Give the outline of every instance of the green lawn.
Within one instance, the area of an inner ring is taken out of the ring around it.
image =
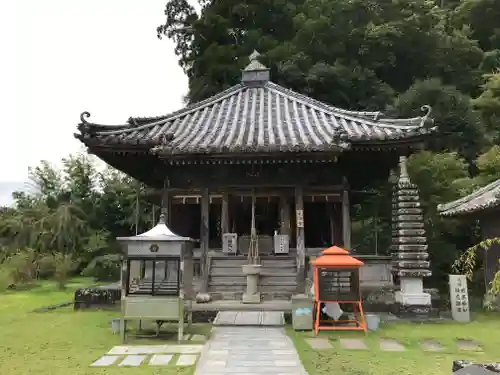
[[[43,313],[32,313],[35,308],[71,301],[75,288],[89,284],[88,280],[79,279],[68,285],[67,291],[58,291],[54,284],[47,282],[32,290],[0,294],[0,374],[39,375],[84,375],[104,374],[109,375],[120,374],[191,375],[195,367],[182,367],[170,366],[157,368],[144,365],[138,368],[119,368],[115,366],[107,368],[92,368],[88,366],[116,345],[120,344],[119,335],[112,334],[110,327],[110,320],[119,315],[115,311],[88,311],[74,312],[71,307],[58,309]],[[135,339],[129,343],[157,344],[166,342],[157,340]],[[208,325],[194,325],[194,333],[208,334]]]
[[[289,334],[296,346],[305,367],[310,375],[324,375],[328,374],[341,375],[389,375],[393,374],[418,375],[425,373],[431,375],[450,375],[453,360],[462,359],[468,359],[483,362],[497,362],[500,345],[500,314],[481,314],[473,316],[474,322],[468,324],[440,323],[415,324],[407,323],[392,323],[383,326],[380,331],[367,333],[349,332],[320,332],[319,337],[329,338],[334,349],[319,351],[314,350],[305,342],[304,338],[315,337],[314,333],[296,332],[289,328]],[[395,338],[407,348],[405,352],[384,352],[379,350],[377,338]],[[337,339],[344,338],[362,338],[371,350],[365,351],[344,350]],[[466,352],[456,350],[455,339],[470,339],[481,343],[484,349],[482,352]],[[443,352],[424,352],[418,344],[424,339],[434,339],[440,342],[444,347]]]

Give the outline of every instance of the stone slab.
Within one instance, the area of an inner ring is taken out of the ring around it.
[[[459,339],[456,342],[457,347],[459,350],[470,351],[481,351],[482,349],[481,345],[473,340]]]
[[[192,341],[198,342],[202,342],[206,341],[206,337],[203,335],[198,334],[194,334],[190,339]]]
[[[213,322],[214,326],[284,326],[284,313],[279,311],[220,311],[217,315]]]
[[[438,341],[434,340],[423,340],[420,344],[422,348],[424,351],[433,352],[438,352],[443,350],[443,347]]]
[[[115,363],[119,357],[120,356],[111,356],[105,355],[97,360],[89,366],[98,367],[104,367],[109,366]]]
[[[191,335],[192,334],[186,334],[183,336],[183,340],[184,340],[186,341],[190,339]]]
[[[209,368],[213,368],[215,367],[219,369],[219,370],[224,368],[226,366],[227,362],[226,360],[222,360],[210,359],[205,361],[204,365],[208,367]]]
[[[391,339],[380,339],[379,343],[381,351],[387,351],[400,352],[405,350],[404,346],[401,345],[397,340]]]
[[[135,367],[140,366],[142,362],[146,359],[147,356],[145,355],[127,355],[119,365],[120,366],[130,366]]]
[[[190,345],[159,345],[137,346],[115,346],[106,354],[111,355],[122,355],[159,354],[197,354],[202,352],[203,345],[192,344]]]
[[[300,361],[297,359],[287,360],[283,360],[279,359],[281,360],[276,360],[274,361],[274,365],[278,367],[293,367],[300,366]]]
[[[261,321],[263,326],[281,326],[285,324],[284,319],[284,314],[283,312],[273,311],[265,311],[260,314],[262,314]]]
[[[245,312],[237,312],[234,324],[237,325],[253,325],[257,326],[261,325],[261,312],[255,311],[249,311]]]
[[[368,350],[368,348],[366,344],[360,339],[341,339],[339,340],[341,345],[344,349],[353,350]]]
[[[310,338],[306,339],[306,341],[313,349],[320,350],[331,349],[332,345],[329,343],[328,339],[322,338]]]
[[[168,365],[171,360],[172,360],[173,356],[172,354],[158,354],[152,356],[149,362],[149,365],[154,366],[164,366]]]
[[[179,357],[176,364],[178,366],[189,366],[194,365],[197,359],[197,356],[195,355],[187,354],[183,354],[179,356]]]

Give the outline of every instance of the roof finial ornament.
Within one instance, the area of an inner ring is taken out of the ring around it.
[[[432,107],[429,105],[425,105],[421,106],[421,112],[426,112],[423,117],[422,121],[422,125],[424,125],[429,118],[432,112]]]
[[[161,225],[166,225],[165,218],[165,214],[163,213],[161,213],[159,219],[158,224]]]
[[[90,113],[87,111],[85,111],[80,114],[80,119],[83,125],[84,124],[89,124],[89,122],[85,119],[90,117]]]
[[[245,68],[242,73],[242,83],[262,83],[268,81],[270,77],[269,70],[266,66],[261,63],[258,59],[261,55],[258,51],[254,50],[249,57],[250,62]]]
[[[261,54],[256,50],[254,48],[254,50],[249,56],[249,58],[250,62],[258,60],[258,58]]]

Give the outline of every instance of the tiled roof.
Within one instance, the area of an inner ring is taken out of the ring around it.
[[[464,197],[449,203],[439,205],[438,208],[440,215],[445,216],[456,216],[478,212],[490,208],[500,206],[500,179],[487,185]]]
[[[242,74],[242,82],[214,96],[168,115],[156,117],[130,118],[127,124],[119,126],[108,126],[92,124],[85,119],[90,115],[86,112],[81,115],[82,122],[79,126],[80,134],[74,135],[88,146],[97,145],[124,145],[147,148],[154,148],[156,152],[170,154],[215,154],[237,152],[314,151],[343,150],[350,147],[352,143],[367,143],[410,139],[428,133],[431,129],[423,127],[430,113],[430,107],[424,106],[425,116],[406,119],[384,119],[379,112],[364,112],[343,110],[336,108],[280,86],[269,81],[269,70],[257,61],[259,54],[255,51],[250,57],[250,63]]]
[[[427,133],[430,129],[424,128],[425,116],[407,119],[393,119],[377,118],[377,113],[358,112],[342,110],[317,101],[270,82],[266,82],[258,87],[239,84],[213,97],[166,116],[154,118],[131,118],[128,124],[120,126],[108,126],[89,124],[82,115],[82,123],[79,127],[81,134],[76,135],[84,144],[143,144],[147,146],[163,144],[163,152],[178,154],[193,153],[259,152],[286,151],[317,151],[347,148],[350,142],[375,142],[406,139]]]

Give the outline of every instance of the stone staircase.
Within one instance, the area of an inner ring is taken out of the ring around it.
[[[247,256],[237,255],[218,255],[210,257],[210,268],[208,284],[208,291],[211,295],[213,300],[242,300],[242,295],[246,288],[246,276],[243,275],[242,269],[242,265],[247,263]],[[261,256],[260,261],[262,268],[261,274],[259,278],[259,288],[262,300],[287,300],[296,292],[296,279],[297,269],[295,256],[269,256]]]

